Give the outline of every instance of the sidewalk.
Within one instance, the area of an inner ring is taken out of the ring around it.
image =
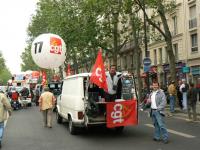
[[[175,112],[176,113],[172,114],[176,116],[176,114],[185,114],[183,115],[187,116],[187,111],[182,111],[177,105],[175,108]],[[196,108],[197,116],[197,120],[200,120],[200,102],[198,101],[197,100]],[[166,114],[169,118],[171,116],[169,115],[170,113],[170,108],[169,104],[167,104],[166,109]],[[188,117],[184,118],[187,119],[188,119]]]

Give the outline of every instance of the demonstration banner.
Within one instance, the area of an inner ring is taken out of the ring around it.
[[[138,124],[137,109],[137,101],[135,100],[126,100],[128,101],[114,102],[108,102],[107,105],[107,123],[107,127],[110,128],[121,126],[135,125]]]

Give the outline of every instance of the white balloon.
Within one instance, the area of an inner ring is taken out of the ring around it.
[[[57,68],[58,67],[64,63],[66,56],[65,57],[66,50],[66,46],[63,39],[57,35],[49,33],[45,34],[42,34],[40,35],[33,41],[31,49],[31,54],[34,61],[39,67],[49,69]]]

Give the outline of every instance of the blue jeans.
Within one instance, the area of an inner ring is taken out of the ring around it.
[[[0,122],[0,141],[2,141],[4,130],[4,122]]]
[[[157,140],[162,138],[163,141],[167,141],[169,137],[167,130],[165,126],[165,121],[164,123],[163,116],[156,110],[152,110],[152,119],[155,129],[154,134],[154,138],[157,139]]]
[[[169,97],[170,101],[170,111],[172,114],[175,110],[174,111],[175,103],[175,96],[172,95]]]

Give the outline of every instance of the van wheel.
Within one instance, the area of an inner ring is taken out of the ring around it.
[[[120,133],[119,134],[123,132],[124,126],[119,126],[121,127],[115,127],[115,129],[116,133]]]
[[[61,124],[62,122],[62,117],[58,114],[60,113],[56,112],[56,117],[57,123]]]
[[[69,128],[68,126],[70,134],[75,135],[77,132],[76,127],[74,127],[71,117],[69,117]]]

